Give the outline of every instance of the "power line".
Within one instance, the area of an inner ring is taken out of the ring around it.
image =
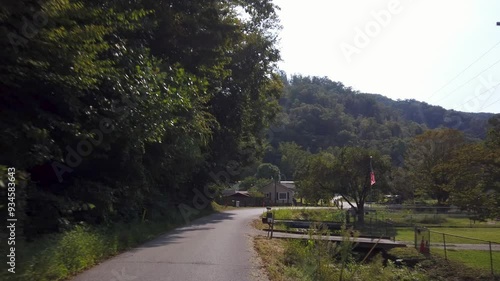
[[[486,106],[481,107],[479,110],[481,110],[489,107],[494,104],[498,102],[500,102],[500,99],[496,100],[495,102],[491,103]]]
[[[485,69],[475,76],[470,79],[466,82],[461,85],[450,92],[449,92],[447,96],[448,96],[464,86],[482,74],[500,62],[500,60],[497,60],[497,61]],[[446,98],[446,96],[437,101],[435,102],[438,102]]]
[[[485,93],[488,92],[493,89],[499,86],[500,86],[500,82],[495,85],[484,91],[470,99],[460,105],[460,107],[473,100]],[[497,103],[500,99],[496,101],[485,106],[484,105],[478,109],[478,111],[484,109],[482,108],[487,108],[493,104]]]
[[[489,49],[473,62],[470,64],[463,70],[453,78],[444,85],[437,90],[433,92],[429,98],[429,99],[431,98],[437,93],[447,86],[462,74],[467,70],[474,64],[482,58],[492,50],[500,44],[500,41],[493,46]]]

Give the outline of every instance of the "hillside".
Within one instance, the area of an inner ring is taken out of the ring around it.
[[[335,146],[353,145],[376,149],[391,156],[395,165],[405,151],[408,140],[428,129],[443,127],[456,129],[462,131],[468,139],[485,139],[487,121],[494,114],[480,113],[467,113],[454,111],[412,100],[395,101],[378,94],[368,94],[355,91],[339,82],[332,81],[327,78],[292,76],[291,79],[285,79],[285,92],[280,102],[283,110],[270,142],[272,147],[266,155],[265,160],[272,163],[279,164],[280,158],[277,148],[281,142],[294,142],[314,153],[320,150]]]

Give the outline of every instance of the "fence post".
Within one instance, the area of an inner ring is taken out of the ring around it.
[[[415,244],[414,242],[415,248],[416,249],[418,250],[419,249],[417,245],[417,238],[418,240],[417,236],[418,228],[416,225],[414,228],[414,236]]]
[[[494,275],[493,264],[492,250],[491,241],[489,241],[489,248],[490,258],[491,274]]]
[[[445,259],[446,261],[447,259],[447,255],[446,244],[445,235],[444,233],[442,234],[443,238],[444,249]]]
[[[428,230],[428,234],[429,238],[428,243],[429,247],[428,245],[428,253],[430,256],[430,251],[431,245],[430,247],[431,243],[431,232],[432,231]]]

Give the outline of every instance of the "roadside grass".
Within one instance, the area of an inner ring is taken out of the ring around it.
[[[478,239],[500,243],[500,229],[496,228],[432,228],[431,226],[430,230],[442,233]],[[403,241],[414,242],[414,229],[410,227],[397,227],[396,230],[396,240]],[[447,243],[454,244],[486,244],[483,242],[471,239],[455,237],[447,235],[445,238]],[[443,239],[442,234],[431,232],[430,243],[443,243]]]
[[[458,262],[468,267],[477,269],[488,274],[491,270],[490,255],[489,251],[467,250],[447,249],[446,254],[449,260]],[[500,275],[500,252],[496,251],[492,252],[493,263],[493,267],[495,275]],[[444,253],[444,249],[440,248],[431,248],[431,254],[436,255],[444,259],[445,255]]]
[[[286,241],[279,239],[268,239],[264,237],[256,237],[254,240],[254,247],[259,254],[265,266],[268,276],[271,281],[292,281],[294,280],[287,279],[285,275],[285,269],[286,267],[283,260],[284,256],[284,250]]]
[[[378,280],[382,281],[389,280],[429,280],[422,270],[403,267],[396,267],[391,261],[384,267],[382,258],[379,254],[369,262],[362,264],[356,261],[350,251],[346,252],[345,266],[342,270],[342,258],[343,254],[338,251],[335,245],[324,245],[325,241],[315,241],[311,240],[307,241],[276,239],[269,239],[261,237],[257,237],[254,241],[255,248],[263,260],[270,281],[333,281],[342,280],[340,276],[345,280],[361,280],[359,281]]]
[[[172,214],[178,214],[153,221],[138,222],[125,224],[121,223],[106,227],[77,226],[70,230],[63,233],[47,235],[32,242],[16,241],[16,273],[12,274],[5,270],[0,273],[0,280],[21,281],[55,281],[67,279],[111,257],[152,239],[185,223],[183,219],[176,210],[172,210]],[[201,211],[191,219],[194,219],[213,213],[216,205],[212,206]],[[3,247],[2,253],[8,252]]]
[[[262,258],[271,281],[280,281],[284,280],[297,281],[326,281],[349,280],[428,280],[424,272],[418,269],[412,269],[405,267],[398,267],[389,261],[385,264],[380,253],[365,263],[360,262],[365,260],[367,254],[362,252],[353,252],[354,243],[349,240],[350,234],[347,230],[343,232],[345,240],[340,243],[335,243],[321,238],[323,234],[327,234],[329,230],[321,228],[309,229],[311,237],[309,240],[285,239],[269,239],[261,237],[255,238],[254,247]]]
[[[402,266],[396,266],[389,260],[385,266],[380,255],[376,256],[367,263],[362,264],[349,258],[343,274],[343,280],[358,280],[362,281],[375,280],[417,280],[421,281],[432,280],[468,281],[473,280],[499,280],[490,274],[489,267],[489,261],[484,263],[484,254],[476,251],[466,251],[455,257],[448,256],[449,260],[445,260],[438,252],[429,259],[423,260],[413,268]],[[276,239],[269,239],[257,236],[254,240],[254,247],[262,259],[270,281],[335,281],[340,280],[341,264],[338,258],[319,259],[318,257],[324,257],[325,252],[317,253],[323,247],[315,247],[314,243],[294,240]],[[396,256],[402,256],[406,259],[410,253],[410,258],[421,257],[407,251]],[[471,254],[477,262],[464,262],[461,258]],[[494,261],[498,258],[495,254]]]

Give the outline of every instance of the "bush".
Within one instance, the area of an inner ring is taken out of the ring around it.
[[[394,248],[388,251],[387,254],[397,259],[425,259],[425,256],[418,252],[415,248],[411,247],[402,247],[398,248]]]

